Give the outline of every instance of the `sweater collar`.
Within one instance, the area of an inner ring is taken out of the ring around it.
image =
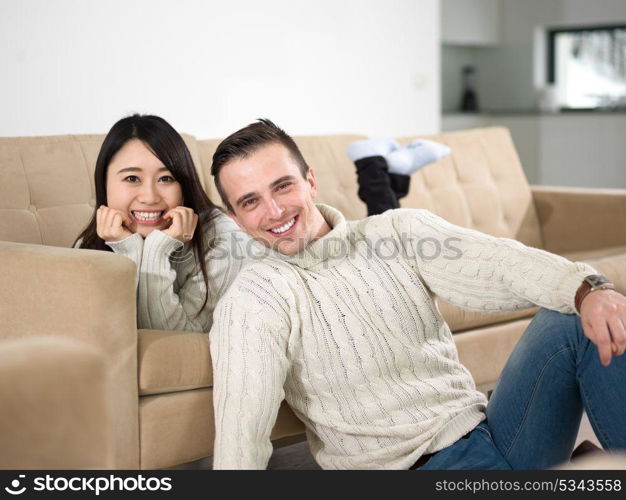
[[[345,237],[346,231],[346,220],[342,213],[336,209],[328,205],[322,204],[316,204],[316,206],[331,229],[329,233],[311,243],[302,251],[296,254],[290,255],[286,255],[273,250],[269,250],[271,257],[297,266],[306,269],[308,269],[325,262],[327,263],[338,260],[343,260],[347,253]]]

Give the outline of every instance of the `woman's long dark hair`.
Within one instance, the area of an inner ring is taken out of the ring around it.
[[[208,197],[202,188],[190,153],[183,139],[168,122],[158,116],[133,114],[116,122],[106,136],[99,153],[95,167],[94,178],[96,201],[93,215],[88,225],[75,241],[74,246],[80,241],[79,248],[112,251],[96,233],[96,209],[102,205],[108,205],[106,189],[107,173],[109,165],[115,154],[130,140],[137,139],[153,152],[171,173],[181,187],[184,206],[191,208],[198,216],[198,224],[191,242],[206,285],[205,299],[199,313],[205,308],[208,298],[209,285],[205,259],[206,255],[215,240],[215,229],[213,219],[220,211]]]

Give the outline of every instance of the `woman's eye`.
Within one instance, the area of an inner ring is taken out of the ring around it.
[[[137,176],[131,175],[124,178],[124,181],[132,183],[135,183],[139,181],[139,179]]]
[[[166,176],[162,176],[158,181],[168,183],[175,182],[175,180],[172,176],[168,175]]]

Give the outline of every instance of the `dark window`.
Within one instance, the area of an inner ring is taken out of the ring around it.
[[[560,107],[570,109],[626,108],[626,24],[617,26],[598,26],[548,30],[548,82],[555,86],[556,98]]]

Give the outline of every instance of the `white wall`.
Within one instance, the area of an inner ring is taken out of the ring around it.
[[[201,138],[222,137],[259,117],[269,117],[294,135],[348,132],[397,135],[438,132],[440,124],[439,0],[220,0],[0,0],[0,136],[106,132],[118,118],[132,112],[149,112],[163,116],[177,128]]]

